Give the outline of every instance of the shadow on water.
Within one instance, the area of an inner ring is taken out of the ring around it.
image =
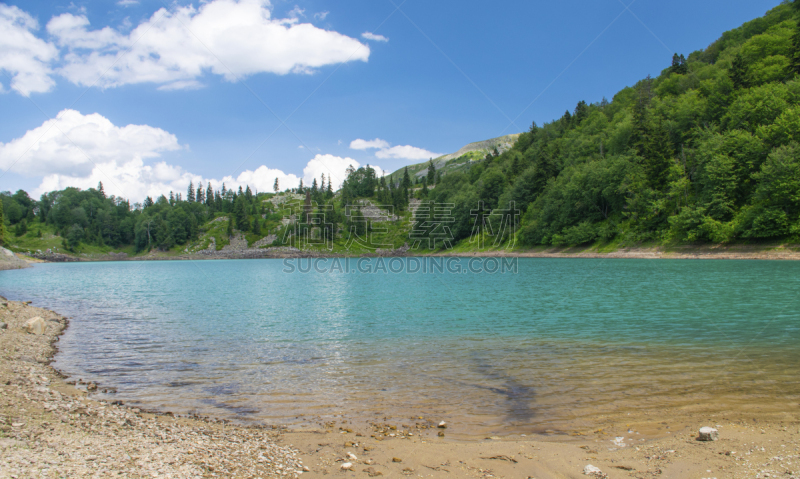
[[[508,404],[506,408],[506,418],[509,423],[522,422],[527,423],[537,414],[532,406],[535,401],[536,394],[534,388],[523,384],[514,377],[508,374],[503,368],[493,365],[485,358],[481,357],[476,353],[471,353],[473,369],[491,383],[500,383],[500,386],[472,385],[474,387],[492,392],[505,397]]]

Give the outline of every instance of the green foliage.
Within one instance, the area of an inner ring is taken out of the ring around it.
[[[0,246],[3,246],[5,243],[5,218],[4,209],[2,199],[0,196]]]

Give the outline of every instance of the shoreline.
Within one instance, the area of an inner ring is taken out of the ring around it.
[[[597,251],[591,247],[541,247],[524,250],[502,251],[504,250],[435,252],[414,254],[406,247],[390,250],[379,250],[375,252],[351,255],[313,250],[309,251],[286,247],[270,248],[252,248],[236,251],[223,251],[173,255],[161,252],[153,252],[140,256],[129,256],[124,253],[110,253],[102,255],[80,257],[58,253],[46,253],[29,255],[24,253],[17,253],[16,258],[29,263],[90,262],[121,261],[164,261],[246,259],[337,258],[417,257],[502,258],[538,258],[593,259],[732,260],[767,260],[800,261],[800,245],[777,244],[769,245],[685,245],[670,247],[655,246],[621,248],[606,252]],[[0,258],[0,269],[4,269],[2,260]]]
[[[763,477],[767,473],[800,478],[800,420],[789,403],[785,412],[769,415],[749,406],[748,411],[724,411],[710,415],[677,410],[664,411],[658,418],[642,417],[632,410],[630,424],[604,425],[601,416],[584,431],[562,436],[514,436],[469,440],[451,440],[450,434],[459,430],[457,423],[440,430],[435,418],[409,418],[405,423],[390,424],[377,418],[346,418],[293,430],[281,426],[235,425],[219,419],[181,416],[126,406],[119,400],[108,402],[92,398],[91,385],[72,384],[51,365],[61,335],[69,325],[68,319],[52,311],[5,299],[0,300],[0,320],[8,325],[0,331],[0,448],[0,477],[112,476],[139,477],[300,477],[344,476],[505,477],[583,477],[584,468],[591,463],[609,477]],[[37,315],[46,322],[45,334],[37,335],[23,331],[24,322]],[[697,428],[704,426],[718,427],[720,441],[697,442]],[[638,432],[651,439],[636,440]]]

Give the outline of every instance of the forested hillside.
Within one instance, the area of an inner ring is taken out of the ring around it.
[[[449,167],[404,169],[381,179],[370,166],[350,170],[342,188],[336,194],[325,179],[290,193],[310,193],[311,204],[289,195],[307,214],[293,216],[305,228],[314,209],[324,216],[335,243],[344,244],[351,232],[366,233],[361,211],[344,205],[392,205],[396,216],[386,240],[395,247],[401,246],[416,223],[411,219],[410,206],[416,200],[455,204],[449,226],[453,242],[467,239],[474,230],[476,207],[505,208],[512,203],[522,212],[516,244],[523,246],[604,243],[721,243],[778,240],[798,241],[800,234],[800,6],[800,0],[776,7],[764,16],[726,33],[704,50],[665,59],[665,70],[617,93],[612,99],[590,104],[582,101],[560,118],[521,134],[512,148],[483,156],[462,155]],[[273,194],[252,194],[250,187],[236,191],[191,185],[185,197],[172,194],[132,205],[125,199],[105,196],[102,185],[86,191],[70,188],[31,199],[25,191],[0,193],[0,240],[22,249],[61,247],[74,252],[88,247],[136,252],[206,246],[210,230],[219,249],[236,231],[247,235],[248,243],[275,233],[275,245],[288,244],[285,226],[288,209],[271,200]]]
[[[541,126],[533,125],[508,152],[473,164],[467,173],[446,175],[428,196],[435,201],[474,206],[480,199],[493,208],[513,202],[524,212],[518,240],[526,245],[573,245],[614,238],[629,243],[644,241],[724,242],[800,236],[800,78],[800,35],[797,19],[800,2],[778,6],[764,16],[726,33],[704,51],[674,57],[671,65],[655,78],[647,78],[617,93],[611,102],[581,103],[559,119]],[[465,238],[471,230],[465,213],[469,208],[457,207],[456,238]]]

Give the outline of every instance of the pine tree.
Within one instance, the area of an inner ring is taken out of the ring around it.
[[[333,196],[333,194],[332,183],[330,173],[328,176],[327,191],[327,193],[329,198]]]
[[[172,206],[174,206],[175,202],[175,197],[173,191],[170,191],[169,198],[169,204]]]
[[[247,213],[245,203],[245,199],[244,195],[239,195],[235,201],[234,208],[235,225],[237,230],[244,231],[248,231],[250,225],[247,218]]]
[[[2,198],[0,198],[0,246],[4,245],[5,243],[5,230],[4,215],[4,211],[2,202]]]
[[[588,117],[589,111],[588,105],[585,101],[581,100],[577,105],[575,109],[574,118],[575,123],[578,125],[587,117]]]
[[[276,178],[273,187],[273,189],[275,193],[278,193],[280,188],[279,187],[279,181],[277,177]]]
[[[314,178],[312,183],[311,190],[312,195],[316,195],[316,194],[318,190],[318,186],[316,178]]]
[[[435,183],[436,175],[436,169],[432,161],[432,159],[429,160],[429,165],[427,175],[427,184],[432,185]]]
[[[214,191],[210,183],[211,182],[209,182],[206,193],[206,205],[210,207],[211,206],[213,205],[214,199]]]
[[[195,200],[195,191],[193,183],[191,180],[187,191],[187,201],[190,202],[194,202]]]
[[[684,75],[688,73],[688,67],[686,64],[686,60],[683,54],[680,55],[676,53],[673,56],[671,68],[670,69],[672,73],[682,74]]]
[[[408,167],[405,167],[403,177],[401,185],[404,189],[409,189],[412,185],[412,184],[408,171]]]
[[[427,187],[428,182],[427,177],[423,177],[422,180],[422,195],[423,197],[427,197],[428,193],[428,185]]]
[[[106,193],[105,195],[104,188],[102,182],[100,182],[98,183],[98,187],[97,189],[100,194],[103,198],[106,198]]]
[[[205,190],[204,190],[202,182],[199,182],[197,189],[196,198],[197,202],[200,203],[205,203]]]
[[[729,75],[734,85],[735,90],[741,89],[747,87],[747,79],[748,67],[741,53],[737,53],[737,54],[732,61]]]

